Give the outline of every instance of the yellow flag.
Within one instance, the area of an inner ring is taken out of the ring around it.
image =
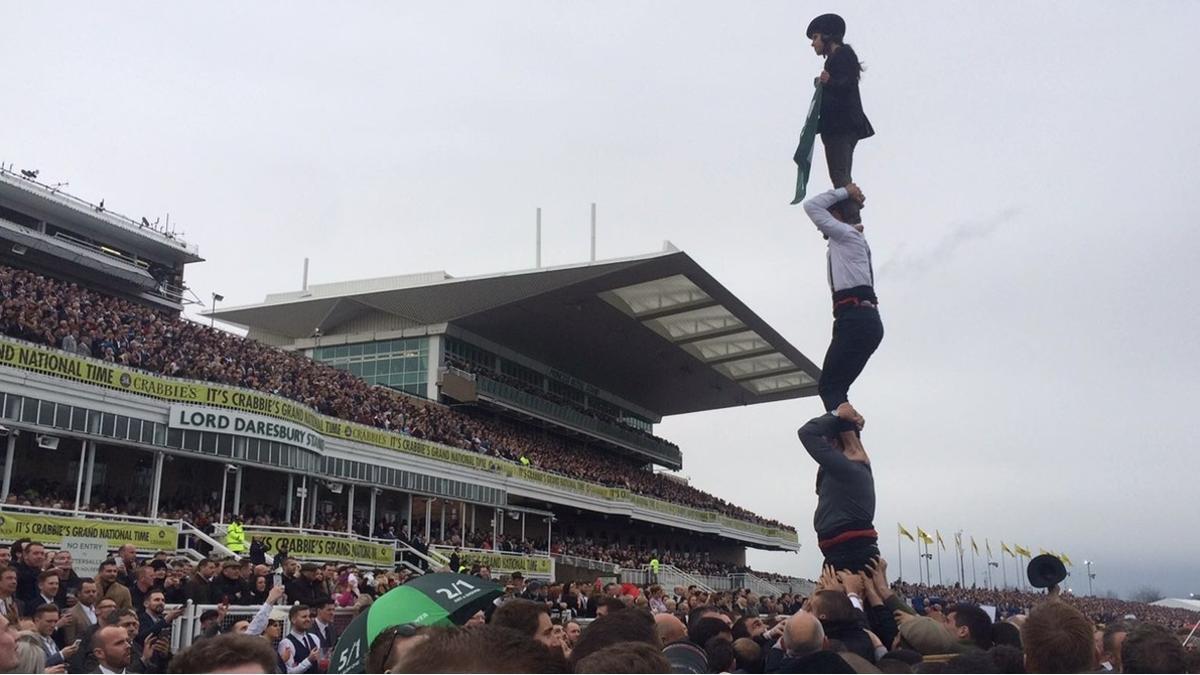
[[[935,530],[936,537],[936,541],[943,551],[947,549],[946,548],[942,537],[939,530]]]
[[[917,529],[917,535],[920,540],[926,544],[930,544],[934,543],[933,538],[928,535],[925,531],[918,526]]]
[[[1032,553],[1030,551],[1027,547],[1023,547],[1019,545],[1015,545],[1015,550],[1017,554],[1023,557],[1032,557]]]
[[[1002,553],[1008,553],[1012,557],[1016,558],[1016,554],[1001,540],[1001,547]]]
[[[975,554],[979,554],[979,549],[972,535],[970,539],[972,548]]]
[[[1048,553],[1046,550],[1040,547],[1039,548],[1039,555],[1044,555]]]
[[[914,536],[899,523],[897,523],[898,527],[898,531],[899,535],[906,537],[911,541],[915,541]]]
[[[1067,554],[1061,553],[1059,556],[1060,560],[1067,566],[1073,566],[1071,560]]]
[[[991,559],[993,555],[992,551],[990,547],[990,541],[985,537],[985,546],[989,560]]]

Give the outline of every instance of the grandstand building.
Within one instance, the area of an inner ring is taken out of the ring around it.
[[[561,542],[606,543],[743,567],[746,547],[796,551],[797,532],[651,472],[655,467],[676,470],[685,465],[681,448],[653,433],[665,416],[815,394],[818,368],[684,253],[673,249],[631,258],[464,278],[440,272],[320,285],[269,296],[258,305],[220,309],[213,317],[247,328],[250,339],[354,375],[407,410],[404,419],[433,418],[456,433],[436,441],[400,422],[329,410],[254,385],[258,374],[231,385],[228,370],[269,375],[241,339],[181,319],[184,265],[202,260],[193,246],[18,175],[0,174],[0,308],[0,433],[6,435],[0,536],[29,513],[68,522],[104,517],[132,525],[174,523],[184,547],[201,540],[220,551],[224,513],[273,518],[246,528],[270,540],[289,539],[293,552],[382,564],[394,546],[412,555],[403,564],[442,563],[454,545],[500,572],[521,570],[528,576],[554,577],[557,564],[582,575],[618,574],[617,566],[566,551]],[[163,334],[219,340],[225,349],[192,369],[224,368],[224,380],[181,368],[179,353],[161,360],[142,346],[161,343]],[[94,335],[65,336],[53,321],[101,311]],[[217,527],[189,521],[196,504],[207,504]],[[44,330],[27,325],[37,313],[50,322]],[[105,297],[137,304],[107,310]]]

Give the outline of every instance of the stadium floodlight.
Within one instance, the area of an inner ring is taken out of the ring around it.
[[[217,303],[225,299],[223,295],[215,292],[212,292],[212,306],[210,316],[210,328],[215,327],[215,314]]]

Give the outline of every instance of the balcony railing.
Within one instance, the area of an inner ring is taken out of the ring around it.
[[[480,375],[476,379],[478,392],[529,412],[540,414],[604,439],[635,450],[652,458],[661,464],[673,468],[680,468],[682,461],[678,446],[615,423],[605,421],[585,414],[573,408],[558,404],[529,392]]]

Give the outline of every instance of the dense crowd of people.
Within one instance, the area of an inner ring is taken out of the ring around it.
[[[751,522],[790,529],[782,523],[759,516],[708,493],[652,472],[633,460],[591,451],[585,446],[559,438],[535,434],[524,427],[494,419],[484,419],[434,403],[421,401],[387,388],[371,386],[351,374],[294,353],[230,334],[127,300],[102,294],[83,286],[0,265],[0,334],[160,374],[248,388],[294,400],[329,415],[512,461],[523,461],[543,470],[606,485]]]
[[[478,562],[460,571],[503,584],[498,600],[479,605],[459,626],[443,628],[407,623],[383,630],[366,656],[366,672],[658,672],[667,673],[934,672],[1200,672],[1200,652],[1180,645],[1200,613],[1173,610],[1163,613],[1148,605],[1064,594],[916,586],[888,582],[886,561],[878,560],[862,574],[824,570],[812,595],[759,595],[747,590],[709,592],[697,587],[604,583],[599,579],[542,583],[514,574],[502,580]],[[0,672],[229,672],[327,673],[334,648],[350,617],[368,609],[375,599],[413,579],[410,572],[362,568],[352,564],[300,562],[281,550],[272,556],[260,545],[242,559],[190,559],[163,552],[142,558],[131,544],[120,547],[94,571],[77,569],[69,551],[50,552],[39,542],[23,539],[0,549]],[[173,654],[169,634],[187,601],[206,606],[188,648]],[[1000,607],[993,619],[986,606]]]
[[[1011,589],[965,588],[954,586],[911,584],[903,583],[896,586],[898,592],[919,604],[926,603],[945,605],[965,603],[995,607],[1000,616],[1012,616],[1025,614],[1043,598],[1044,594]],[[1090,621],[1103,624],[1131,616],[1175,629],[1194,623],[1197,619],[1197,613],[1182,609],[1162,607],[1143,602],[1122,600],[1118,598],[1091,596],[1079,596],[1064,592],[1061,599],[1085,614]]]

